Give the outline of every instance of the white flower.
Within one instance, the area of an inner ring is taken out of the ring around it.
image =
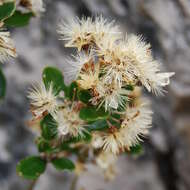
[[[118,28],[119,27],[114,25],[114,21],[110,22],[105,19],[101,16],[95,18],[95,21],[91,20],[93,19],[89,17],[85,18],[84,16],[80,21],[78,18],[71,20],[66,21],[68,22],[62,22],[58,27],[58,33],[62,36],[61,40],[67,41],[66,42],[66,47],[74,47],[78,48],[79,51],[86,46],[87,46],[87,48],[90,46],[95,46],[102,43],[103,38],[108,38],[114,40],[118,39],[119,38],[121,33],[119,32]]]
[[[64,76],[66,77],[67,81],[71,81],[76,80],[81,70],[84,65],[89,63],[92,62],[93,58],[93,54],[94,53],[90,52],[87,54],[83,52],[80,53],[75,56],[73,54],[73,56],[66,59],[66,63],[65,68],[63,72],[64,72]]]
[[[61,110],[60,110],[55,114],[53,115],[55,116],[53,116],[56,121],[58,125],[58,134],[61,136],[67,135],[69,132],[69,125],[67,125],[67,122],[65,118],[64,117],[63,111]]]
[[[49,113],[52,115],[54,115],[57,111],[58,106],[57,102],[56,97],[53,91],[53,87],[51,84],[46,90],[46,86],[45,88],[44,84],[39,84],[35,86],[33,86],[33,88],[29,90],[29,93],[28,97],[31,101],[31,108],[34,115],[34,116],[38,117],[40,116],[47,111]]]
[[[120,114],[123,114],[123,120],[121,124],[121,128],[114,131],[110,133],[105,133],[102,135],[100,135],[100,139],[101,137],[103,142],[102,144],[103,150],[106,152],[112,152],[113,154],[117,154],[126,149],[129,150],[131,146],[133,146],[139,143],[139,141],[142,141],[141,137],[142,137],[148,134],[148,130],[151,126],[152,122],[152,112],[149,107],[149,103],[146,99],[141,99],[142,103],[139,104],[134,107],[128,107],[125,112]]]
[[[101,148],[103,144],[104,143],[102,138],[101,138],[100,134],[96,133],[94,133],[92,137],[92,142],[91,143],[93,148],[98,149],[96,148]]]
[[[97,16],[96,18],[95,16],[94,27],[94,35],[93,33],[94,40],[97,46],[98,46],[104,43],[104,41],[108,40],[114,42],[119,39],[121,38],[121,33],[119,29],[118,25],[116,25],[114,20],[110,21],[109,21],[101,16]]]
[[[108,110],[116,109],[120,106],[122,107],[124,106],[126,101],[129,99],[127,96],[130,92],[129,91],[124,89],[125,88],[121,88],[115,83],[111,80],[108,80],[108,78],[105,78],[105,80],[101,81],[100,80],[95,88],[96,95],[92,98],[92,103],[96,105],[97,104],[99,104],[99,108],[100,107],[104,104],[106,112]]]
[[[67,19],[69,20],[66,22],[63,21],[58,27],[58,32],[61,36],[61,40],[63,40],[67,42],[65,46],[68,47],[77,47],[79,51],[83,48],[82,47],[91,43],[92,37],[93,28],[92,19],[88,17],[89,18],[84,18],[84,17],[80,20],[77,18],[71,20]]]
[[[153,113],[150,108],[150,104],[148,100],[144,99],[142,99],[140,104],[134,107],[128,108],[127,108],[124,116],[125,118],[121,124],[120,134],[121,133],[122,133],[124,137],[123,140],[124,146],[130,149],[130,147],[135,145],[139,143],[140,140],[141,142],[141,137],[145,136],[148,134],[148,130],[152,125],[152,113]]]
[[[130,35],[124,43],[123,46],[123,51],[125,52],[126,56],[125,64],[127,69],[127,73],[126,73],[131,80],[136,78],[137,79],[144,85],[149,92],[153,92],[156,94],[162,94],[163,90],[162,87],[163,87],[169,84],[169,77],[173,76],[176,73],[161,73],[160,70],[160,66],[158,62],[154,60],[151,54],[151,48],[150,44],[146,44],[142,39],[143,38],[138,36],[132,35]]]
[[[16,57],[17,56],[16,52],[12,39],[10,38],[10,34],[11,33],[7,32],[0,31],[0,62],[4,63],[6,61],[12,57]]]
[[[84,125],[85,125],[84,121],[79,118],[79,114],[75,109],[74,110],[72,105],[70,108],[70,105],[66,105],[65,107],[60,108],[58,112],[53,116],[56,121],[58,124],[58,131],[60,136],[65,136],[63,135],[70,134],[70,135],[75,137],[78,136],[83,136],[85,131],[86,131]]]
[[[119,154],[122,149],[123,149],[124,145],[124,138],[123,134],[119,131],[112,133],[108,133],[106,134],[102,137],[103,141],[103,150],[106,152],[110,152],[114,154]]]
[[[116,156],[113,154],[109,152],[103,152],[96,158],[96,162],[99,167],[104,170],[108,169],[109,167],[115,164],[116,160]]]
[[[77,80],[78,85],[83,89],[90,89],[96,86],[97,86],[97,85],[99,81],[99,74],[100,70],[99,68],[99,64],[93,64],[92,62],[91,66],[92,67],[88,69],[88,72],[84,71],[82,73],[81,71]]]

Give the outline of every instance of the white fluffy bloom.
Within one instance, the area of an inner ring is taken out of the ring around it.
[[[35,86],[29,90],[29,94],[28,97],[31,101],[31,105],[32,113],[37,117],[41,116],[43,113],[47,112],[53,115],[57,112],[57,108],[58,108],[56,97],[53,91],[53,87],[51,84],[47,90],[44,84],[39,84]]]
[[[99,74],[100,70],[99,68],[99,64],[91,64],[91,68],[88,69],[88,72],[84,72],[86,71],[80,73],[78,78],[77,81],[78,85],[83,89],[90,89],[96,86],[97,86],[97,85],[99,81]]]
[[[103,152],[96,158],[96,162],[99,167],[104,170],[108,169],[111,165],[115,164],[116,160],[117,160],[115,155],[110,153],[111,152]]]
[[[104,135],[102,138],[103,138],[103,150],[106,152],[110,152],[114,154],[119,154],[122,149],[123,149],[124,145],[124,135],[119,131],[117,132],[112,133],[108,134],[110,133]]]
[[[127,108],[125,113],[123,113],[124,120],[121,124],[121,128],[111,133],[106,133],[101,137],[103,141],[102,146],[105,152],[112,152],[113,154],[117,154],[126,149],[130,149],[130,147],[135,145],[139,143],[140,140],[141,142],[141,137],[146,135],[148,134],[148,130],[151,126],[152,122],[152,112],[149,107],[149,103],[147,100],[143,99],[141,104],[138,105],[134,107],[129,107]]]
[[[83,47],[101,44],[103,39],[106,38],[113,39],[115,40],[119,38],[121,33],[119,32],[118,28],[119,27],[114,25],[114,21],[110,22],[105,19],[101,16],[95,18],[95,21],[92,20],[92,18],[84,18],[84,17],[80,20],[77,18],[66,22],[62,22],[59,26],[58,32],[61,36],[62,38],[61,39],[67,42],[65,46],[68,47],[76,47],[80,51]]]
[[[93,53],[91,52],[90,52],[87,54],[83,52],[80,53],[75,56],[73,54],[73,56],[66,59],[66,63],[65,68],[63,72],[64,72],[64,75],[68,81],[71,81],[76,80],[76,79],[78,76],[84,64],[90,63],[92,61],[93,57]]]
[[[94,133],[92,137],[92,139],[91,144],[93,148],[97,149],[102,147],[103,143],[104,143],[102,138],[101,138],[100,134],[96,133]]]
[[[152,111],[150,108],[150,104],[148,100],[144,99],[142,99],[140,104],[134,107],[128,108],[126,110],[125,114],[125,118],[121,125],[121,129],[120,133],[124,134],[124,138],[123,141],[124,145],[128,148],[137,144],[141,141],[141,137],[145,136],[148,134],[148,130],[152,125]]]
[[[120,106],[123,107],[128,99],[127,94],[128,96],[130,92],[127,90],[123,88],[120,88],[117,84],[110,80],[110,82],[107,77],[104,81],[100,81],[95,88],[96,93],[97,95],[92,98],[92,103],[95,104],[99,104],[99,107],[103,105],[104,104],[106,112],[108,110],[116,109]]]
[[[2,63],[6,61],[10,58],[12,57],[16,57],[17,56],[13,41],[12,40],[10,37],[10,33],[8,32],[0,31],[0,62],[2,62]]]
[[[69,20],[66,22],[63,21],[58,27],[58,32],[61,36],[61,40],[63,40],[67,42],[65,46],[68,47],[77,47],[79,51],[80,51],[83,46],[87,45],[91,42],[93,29],[92,19],[90,18],[82,18],[80,21],[78,18],[74,18],[76,19]]]
[[[95,18],[94,25],[94,33],[93,35],[95,43],[98,45],[102,44],[105,40],[107,40],[112,41],[112,42],[117,40],[121,38],[121,33],[119,29],[118,25],[116,25],[114,20],[110,21],[109,21],[101,16],[99,16]]]
[[[127,39],[123,47],[123,50],[126,54],[126,62],[127,74],[129,78],[134,79],[136,78],[141,81],[142,85],[144,85],[149,92],[153,92],[156,94],[162,94],[163,90],[162,87],[163,87],[169,84],[169,78],[175,74],[176,73],[170,72],[172,73],[161,73],[160,70],[160,66],[158,62],[154,60],[151,54],[151,48],[150,44],[146,44],[142,39],[143,38],[138,36],[132,35],[130,35]]]
[[[72,109],[73,108],[67,105],[68,106],[62,108],[53,116],[56,121],[58,124],[58,131],[60,136],[65,136],[63,135],[70,134],[72,136],[83,136],[85,129],[84,125],[85,125],[84,121],[79,118],[79,113]]]

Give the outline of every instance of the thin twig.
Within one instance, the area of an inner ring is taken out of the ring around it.
[[[28,189],[29,190],[34,190],[36,184],[38,180],[38,179],[34,180],[33,180],[30,185]]]
[[[71,185],[70,190],[76,190],[76,187],[78,179],[78,175],[75,175],[72,181]]]

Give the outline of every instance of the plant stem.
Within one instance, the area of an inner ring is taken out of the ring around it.
[[[36,184],[38,180],[38,179],[34,180],[33,180],[30,185],[28,189],[29,190],[34,190]]]
[[[70,190],[76,190],[76,187],[78,179],[78,175],[75,175],[72,181],[71,185]]]

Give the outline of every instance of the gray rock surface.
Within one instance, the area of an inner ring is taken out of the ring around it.
[[[168,94],[164,97],[153,97],[149,95],[153,102],[154,118],[154,122],[150,137],[144,142],[145,150],[144,155],[137,159],[132,157],[128,157],[122,156],[117,163],[119,172],[117,177],[113,182],[107,183],[103,181],[102,172],[89,166],[89,172],[82,175],[78,183],[78,189],[103,190],[127,190],[190,190],[190,44],[190,0],[76,0],[45,0],[46,11],[42,17],[33,19],[29,26],[13,30],[12,33],[16,44],[19,57],[13,64],[6,64],[3,68],[7,78],[8,87],[6,99],[0,106],[0,190],[23,190],[28,188],[29,182],[21,179],[16,175],[15,168],[17,162],[26,155],[35,154],[36,150],[33,143],[34,135],[27,129],[26,122],[30,117],[28,110],[29,106],[26,96],[27,90],[31,84],[41,80],[41,73],[43,68],[48,65],[58,66],[62,71],[64,68],[64,57],[70,54],[70,50],[64,48],[63,42],[59,41],[56,31],[57,24],[61,18],[86,15],[87,16],[102,14],[106,17],[115,19],[124,32],[133,32],[137,34],[143,34],[147,41],[151,43],[155,57],[161,60],[164,70],[177,72],[168,90]],[[55,190],[68,189],[72,176],[71,174],[59,173],[49,166],[47,173],[41,177],[35,189],[46,190]]]

